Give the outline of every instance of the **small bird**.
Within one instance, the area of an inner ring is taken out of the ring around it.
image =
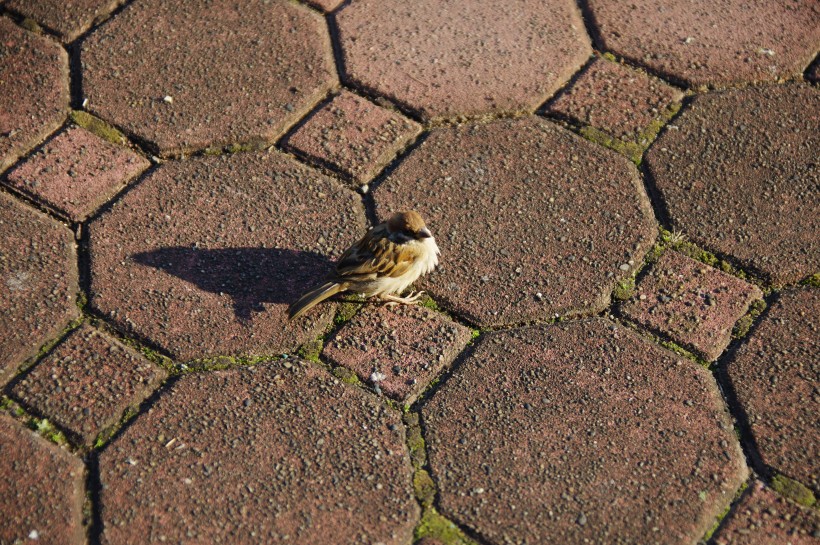
[[[338,293],[351,292],[370,297],[376,296],[389,304],[414,304],[425,292],[419,292],[406,297],[398,296],[419,277],[432,271],[438,264],[439,248],[421,216],[415,211],[396,212],[385,222],[370,229],[365,236],[346,250],[337,263],[335,272],[326,283],[306,293],[289,307],[289,319],[297,318],[317,304]]]

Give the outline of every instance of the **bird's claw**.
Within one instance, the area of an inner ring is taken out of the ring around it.
[[[390,307],[401,304],[404,305],[408,305],[417,304],[419,300],[425,293],[423,290],[418,292],[414,292],[406,297],[401,297],[393,295],[385,295],[381,296],[381,300],[385,301],[384,306]]]

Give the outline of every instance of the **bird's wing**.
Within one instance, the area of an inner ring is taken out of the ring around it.
[[[386,227],[382,224],[370,230],[362,239],[352,246],[342,255],[337,264],[336,270],[338,275],[343,278],[356,279],[370,279],[380,277],[398,277],[405,273],[413,264],[417,256],[408,246],[394,243],[388,239]]]

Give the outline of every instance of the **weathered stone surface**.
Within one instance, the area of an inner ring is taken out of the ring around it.
[[[27,405],[68,431],[76,439],[87,446],[91,446],[99,433],[118,423],[127,409],[135,407],[151,393],[168,374],[128,347],[87,325],[83,325],[72,333],[14,387],[13,394]]]
[[[607,306],[613,286],[639,264],[657,232],[652,213],[635,167],[626,159],[537,117],[434,130],[375,191],[377,213],[383,218],[395,210],[416,208],[427,221],[442,251],[440,268],[420,284],[442,304],[482,327],[598,312]]]
[[[730,343],[733,326],[747,311],[752,301],[761,299],[763,295],[759,288],[707,265],[673,251],[669,249],[651,268],[648,275],[639,282],[632,298],[621,307],[622,312],[629,318],[654,331],[669,336],[676,342],[710,361],[715,361]]]
[[[56,137],[7,176],[9,185],[42,201],[74,221],[82,221],[99,206],[112,197],[131,179],[135,177],[150,165],[148,160],[127,148],[112,144],[79,127],[72,127]]]
[[[75,300],[78,289],[76,255],[73,235],[66,227],[0,192],[0,332],[0,384],[4,384],[26,358],[34,355],[43,343],[55,337],[79,313]]]
[[[123,0],[72,0],[68,3],[64,0],[5,0],[5,7],[25,16],[35,20],[41,25],[58,34],[63,41],[70,42],[88,30],[95,23],[110,14]]]
[[[334,303],[320,305],[298,320],[287,321],[287,306],[309,289],[318,285],[333,266],[329,258],[335,258],[366,231],[360,198],[336,182],[275,151],[198,158],[164,164],[89,225],[91,270],[90,304],[123,330],[149,340],[181,360],[224,355],[261,356],[290,351],[323,331],[333,317]]]
[[[445,366],[449,365],[470,339],[472,334],[469,329],[448,319],[444,315],[422,307],[411,306],[385,307],[368,306],[353,317],[334,337],[324,349],[323,355],[334,363],[355,371],[362,381],[377,385],[388,395],[407,404],[411,403],[439,373]]]
[[[789,85],[722,92],[698,96],[674,123],[675,129],[666,131],[653,145],[646,156],[646,163],[667,207],[673,226],[707,248],[732,256],[778,285],[797,281],[820,270],[820,219],[817,190],[820,179],[816,158],[820,140],[820,91],[808,85]]]
[[[385,2],[381,0],[358,0],[346,5],[335,14],[339,29],[345,72],[353,82],[398,102],[415,111],[426,120],[507,112],[532,111],[564,83],[589,57],[591,49],[576,3],[566,0],[514,0],[506,3],[486,2],[443,3],[438,0],[422,0],[411,2]]]
[[[313,6],[323,11],[328,12],[332,11],[338,7],[343,3],[343,0],[306,0],[308,4]]]
[[[657,0],[650,3],[632,3],[619,0],[589,0],[588,4],[604,48],[692,86],[707,85],[717,86],[772,81],[800,74],[815,55],[820,38],[817,3],[812,1],[792,0],[777,2],[738,0],[693,0],[686,2],[671,0]]]
[[[360,184],[367,183],[415,136],[421,131],[421,126],[397,113],[376,105],[368,100],[344,90],[309,118],[307,122],[288,138],[286,144],[287,148],[298,153],[319,164],[339,171]]]
[[[727,365],[728,374],[739,401],[746,413],[757,446],[764,463],[780,472],[813,488],[816,494],[820,489],[820,424],[816,416],[820,413],[820,400],[817,395],[817,385],[820,380],[820,322],[820,288],[805,288],[783,293],[764,316],[761,322]]]
[[[247,4],[214,3],[203,0],[186,0],[170,3],[163,0],[147,0],[130,5],[83,43],[83,91],[90,111],[149,144],[163,154],[175,154],[207,147],[241,143],[256,145],[269,143],[309,110],[337,82],[326,24],[320,15],[293,2],[255,2]]]
[[[81,461],[66,451],[38,436],[6,415],[0,415],[0,509],[0,542],[5,544],[36,543],[55,545],[79,545],[85,543],[85,534],[81,521],[81,511],[83,500],[84,467]]]
[[[0,173],[61,125],[67,113],[69,99],[67,54],[60,46],[48,39],[23,30],[6,17],[0,17],[0,80],[2,87],[0,94]]]
[[[470,528],[493,543],[695,543],[714,523],[748,473],[715,382],[706,370],[606,320],[597,320],[487,334],[471,355],[422,408],[431,470],[439,486],[440,507],[446,515]]]
[[[650,124],[659,119],[664,109],[682,98],[683,92],[643,73],[618,63],[596,58],[571,86],[549,105],[547,112],[583,125],[588,125],[620,138],[641,143],[642,134]]]
[[[820,519],[816,512],[791,503],[769,489],[764,487],[762,483],[757,482],[752,485],[752,489],[734,509],[713,537],[714,545],[805,545],[816,544],[820,533]]]
[[[256,543],[379,543],[401,545],[409,543],[420,511],[412,495],[411,472],[399,413],[354,387],[347,386],[320,368],[292,359],[252,367],[183,377],[104,451],[100,457],[102,534],[103,544],[139,544],[151,541],[245,544]]]

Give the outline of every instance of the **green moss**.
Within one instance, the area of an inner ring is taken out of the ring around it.
[[[814,287],[820,287],[820,273],[816,273],[800,283],[803,285]]]
[[[124,144],[126,140],[125,136],[119,131],[100,119],[84,111],[78,111],[76,110],[71,112],[71,120],[77,125],[112,143],[120,145]]]
[[[337,367],[333,369],[332,374],[345,383],[350,384],[362,386],[362,382],[361,381],[356,373],[348,369],[341,367]]]
[[[426,537],[439,540],[445,545],[476,545],[475,542],[468,537],[452,522],[439,514],[434,508],[430,508],[425,510],[420,521],[415,530],[414,537],[416,541]]]
[[[614,137],[599,129],[589,126],[585,126],[580,129],[580,134],[585,138],[593,142],[604,146],[624,155],[638,165],[640,162],[644,147],[634,142],[627,141]]]
[[[635,288],[635,280],[634,276],[630,276],[618,282],[613,290],[612,295],[613,298],[618,301],[626,301],[633,295]]]
[[[118,423],[100,432],[95,439],[94,444],[94,449],[99,449],[109,442],[118,431],[130,420],[138,414],[138,409],[130,406],[123,414]]]
[[[417,469],[414,474],[413,479],[413,484],[415,496],[425,510],[431,507],[435,498],[437,491],[435,484],[427,471],[423,469]]]
[[[27,426],[38,434],[52,442],[59,445],[68,445],[69,443],[65,435],[59,430],[55,428],[51,422],[44,418],[40,418],[29,415],[27,419]]]
[[[426,293],[420,300],[419,302],[421,306],[429,309],[434,311],[441,312],[441,309],[435,300],[434,300]]]
[[[754,323],[767,307],[766,303],[763,299],[758,299],[753,301],[745,315],[736,323],[733,329],[732,336],[735,339],[739,339],[746,336]]]
[[[27,30],[41,35],[43,31],[41,26],[34,20],[30,18],[25,18],[20,22],[20,26]]]
[[[772,479],[770,485],[775,491],[801,505],[808,507],[814,506],[816,502],[813,492],[808,488],[797,481],[777,473]]]
[[[362,306],[361,301],[355,301],[346,300],[339,302],[336,313],[334,317],[334,325],[338,327],[351,320]]]
[[[297,355],[302,358],[315,363],[321,363],[319,356],[321,354],[324,344],[324,334],[314,339],[303,344],[297,352]]]
[[[700,542],[707,542],[718,528],[723,520],[728,514],[733,504],[740,499],[741,496],[748,486],[748,482],[743,482],[736,492],[732,501],[727,504],[720,514],[717,515],[713,525],[706,533]]]
[[[426,444],[421,431],[420,421],[418,413],[408,412],[403,415],[403,420],[407,428],[406,442],[410,453],[410,457],[414,467],[418,469],[427,464],[426,448]]]
[[[613,62],[617,62],[617,59],[614,54],[613,54],[609,52],[602,53],[602,57],[607,60]]]

